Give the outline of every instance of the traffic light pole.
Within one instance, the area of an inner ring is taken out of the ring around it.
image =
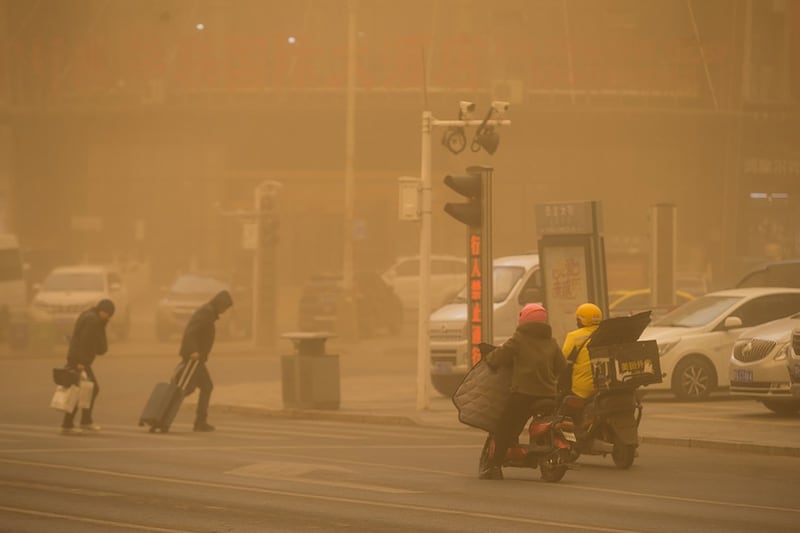
[[[423,111],[422,116],[420,191],[420,268],[417,357],[417,410],[427,410],[430,405],[430,371],[429,354],[430,348],[428,327],[430,311],[430,270],[432,237],[431,228],[431,176],[432,156],[431,145],[433,128],[438,127],[472,127],[510,125],[511,121],[504,119],[478,120],[436,120],[431,111]]]

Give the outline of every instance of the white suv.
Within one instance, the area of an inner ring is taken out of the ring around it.
[[[466,282],[464,278],[461,283],[462,289],[451,302],[444,305],[432,313],[429,320],[430,358],[431,367],[430,372],[431,382],[435,390],[446,396],[451,396],[455,391],[472,365],[468,355]],[[541,302],[543,295],[541,275],[538,255],[532,254],[498,258],[493,261],[493,293],[494,298],[493,329],[494,344],[501,344],[514,333],[521,308],[528,303]]]
[[[431,308],[435,309],[450,300],[465,285],[467,264],[463,257],[444,255],[431,255],[430,287],[430,298]],[[412,310],[418,309],[419,285],[420,281],[419,274],[420,263],[418,256],[399,258],[393,265],[382,274],[383,281],[391,287],[402,303],[404,309]]]
[[[130,325],[129,297],[120,274],[115,270],[105,266],[87,265],[78,265],[54,268],[37,289],[31,305],[36,309],[46,312],[52,319],[58,331],[60,338],[71,335],[75,320],[81,312],[93,306],[100,300],[106,298],[113,301],[116,309],[115,314],[109,323],[109,329],[116,339],[123,339],[127,337]]]

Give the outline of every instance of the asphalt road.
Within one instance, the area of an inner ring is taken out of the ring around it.
[[[63,354],[41,357],[0,357],[0,532],[117,531],[523,531],[592,531],[713,532],[798,531],[800,502],[795,495],[800,469],[798,458],[644,444],[632,470],[618,471],[608,458],[587,457],[557,485],[542,482],[533,470],[506,469],[506,481],[485,482],[476,478],[477,458],[484,436],[478,431],[243,417],[235,414],[214,413],[215,434],[191,433],[191,408],[182,410],[172,433],[154,436],[135,424],[153,384],[167,377],[177,361],[172,345],[144,345],[115,347],[94,366],[102,389],[95,416],[104,429],[98,434],[69,437],[58,434],[59,414],[47,407],[53,391],[50,368],[63,365]],[[237,354],[234,346],[220,343],[210,365],[216,383],[246,383],[258,377],[280,376],[277,355]],[[342,358],[343,373],[366,375],[375,372],[413,374],[414,363],[386,348]],[[659,416],[680,417],[685,405],[661,401],[657,406]]]
[[[653,445],[645,446],[632,470],[620,471],[607,458],[587,457],[557,485],[540,481],[537,470],[507,469],[505,481],[483,481],[476,478],[477,457],[484,436],[478,431],[248,418],[230,414],[217,417],[218,432],[205,434],[190,432],[191,413],[183,412],[170,434],[154,435],[131,424],[107,425],[98,435],[62,436],[49,424],[0,423],[0,530],[13,532],[174,531],[206,532],[241,531],[450,531],[457,532],[518,531],[774,532],[797,531],[800,507],[796,494],[800,463],[797,459]]]

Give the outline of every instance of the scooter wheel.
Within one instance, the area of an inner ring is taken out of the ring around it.
[[[540,469],[541,479],[547,482],[559,482],[564,476],[568,468],[567,465],[552,465],[544,463],[540,465]]]
[[[634,461],[636,452],[636,447],[637,446],[619,443],[614,443],[612,454],[612,458],[617,468],[623,469],[627,469],[631,467]]]

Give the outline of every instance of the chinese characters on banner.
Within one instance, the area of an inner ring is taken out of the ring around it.
[[[480,234],[471,233],[469,239],[469,256],[468,258],[470,267],[469,280],[468,303],[468,316],[470,331],[470,340],[469,344],[471,361],[473,366],[480,360],[481,356],[479,345],[482,341],[483,325],[481,310],[481,298],[483,289],[482,285],[481,266],[481,253],[482,243]]]
[[[547,289],[547,302],[554,338],[563,339],[567,332],[575,328],[574,311],[582,303],[589,301],[588,289],[589,285],[586,261],[586,249],[582,246],[568,246],[558,247],[554,246],[545,249],[545,285]]]

